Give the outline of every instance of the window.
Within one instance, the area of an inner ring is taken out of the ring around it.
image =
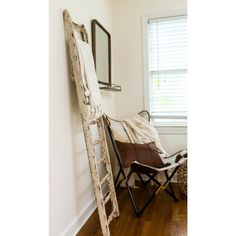
[[[177,124],[175,125],[186,123],[187,115],[187,16],[174,16],[172,17],[164,17],[156,19],[148,19],[148,58],[149,88],[149,109],[151,116],[159,122],[171,122]]]

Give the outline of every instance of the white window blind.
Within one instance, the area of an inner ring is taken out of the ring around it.
[[[148,27],[148,43],[149,65],[149,90],[150,112],[152,117],[159,119],[187,119],[187,20],[186,16],[176,16],[174,17],[169,17],[149,20]]]

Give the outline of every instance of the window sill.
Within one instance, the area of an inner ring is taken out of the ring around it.
[[[154,122],[154,125],[158,131],[159,135],[187,135],[187,126],[186,124],[181,125],[177,124],[179,125],[169,124],[155,124]]]

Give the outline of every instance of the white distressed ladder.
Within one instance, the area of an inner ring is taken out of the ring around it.
[[[79,25],[73,22],[68,11],[66,9],[63,14],[64,18],[65,35],[70,62],[71,76],[72,80],[75,81],[79,103],[79,107],[87,150],[91,175],[96,199],[103,236],[110,236],[109,224],[114,218],[119,216],[119,210],[117,201],[109,155],[104,127],[103,115],[101,107],[93,107],[90,101],[90,98],[86,92],[87,88],[82,78],[81,69],[81,58],[79,58],[78,47],[75,37],[75,33],[79,33],[84,42],[88,43],[88,37],[84,25]],[[99,166],[103,163],[105,167],[105,173],[103,177],[99,177]],[[111,202],[112,207],[110,215],[107,215],[106,210],[106,203]],[[103,196],[103,187],[107,182],[108,190],[106,196]],[[95,127],[98,136],[95,140],[93,137],[93,131]],[[101,151],[98,155],[95,150],[98,145]]]

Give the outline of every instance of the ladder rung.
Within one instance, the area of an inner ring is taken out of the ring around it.
[[[96,145],[101,143],[104,139],[100,139],[93,141],[93,145]]]
[[[96,119],[92,119],[94,120],[90,120],[88,124],[91,125],[93,125],[97,123],[99,121]]]
[[[107,204],[108,200],[109,201],[111,197],[111,192],[105,197],[104,202],[104,204]]]
[[[100,183],[102,185],[107,179],[109,175],[108,172],[102,179]]]
[[[96,163],[96,164],[100,164],[101,162],[105,162],[106,158],[106,157],[99,159]]]
[[[101,117],[97,117],[99,118],[92,119],[87,123],[90,125],[99,124],[97,123],[101,122]]]

